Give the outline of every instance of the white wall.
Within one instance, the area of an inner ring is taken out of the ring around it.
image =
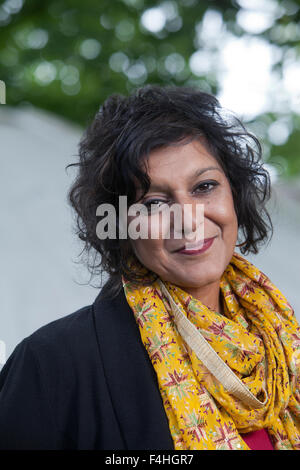
[[[41,326],[92,302],[99,291],[93,287],[79,286],[76,282],[86,282],[89,277],[84,268],[75,264],[81,247],[72,233],[72,220],[71,211],[65,199],[75,171],[65,172],[65,166],[76,160],[77,146],[82,130],[40,110],[30,109],[13,109],[5,105],[0,107],[1,170],[0,175],[1,238],[0,329],[0,339],[5,341],[7,358],[18,342]]]

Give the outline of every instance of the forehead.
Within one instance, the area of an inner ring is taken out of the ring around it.
[[[181,144],[176,144],[157,149],[150,153],[146,163],[147,172],[151,181],[151,189],[155,187],[174,186],[187,183],[191,181],[201,174],[207,171],[214,172],[212,171],[224,172],[216,158],[212,154],[206,143],[197,139],[187,143]]]

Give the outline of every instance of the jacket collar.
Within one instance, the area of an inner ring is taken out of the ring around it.
[[[111,396],[112,402],[124,441],[125,449],[154,449],[167,450],[174,449],[167,418],[158,386],[156,374],[145,347],[141,340],[139,329],[131,309],[127,302],[123,288],[116,298],[110,299],[103,297],[101,291],[94,302],[93,306],[97,336],[108,388]]]

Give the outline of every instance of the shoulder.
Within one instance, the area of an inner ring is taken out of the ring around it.
[[[36,367],[40,370],[42,375],[55,378],[59,375],[61,382],[68,379],[83,371],[83,363],[86,361],[92,368],[94,360],[98,354],[97,337],[94,326],[93,311],[93,304],[81,308],[60,318],[46,324],[36,330],[18,343],[4,365],[2,371],[6,369],[15,368],[18,362],[26,361],[26,367]]]
[[[109,365],[120,352],[120,345],[126,345],[130,346],[136,342],[136,326],[123,293],[113,299],[103,296],[101,290],[94,302],[47,324],[39,328],[19,342],[9,357],[1,370],[0,385],[6,376],[12,374],[18,369],[21,375],[30,369],[33,374],[38,375],[54,390],[60,388],[64,390],[66,386],[72,388],[79,379],[89,381],[91,377],[100,374],[103,362]]]
[[[83,366],[85,360],[88,361],[87,367],[92,366],[99,355],[99,341],[102,342],[113,332],[115,333],[110,337],[110,343],[119,330],[123,331],[124,323],[128,322],[128,305],[122,292],[114,298],[108,298],[100,291],[92,304],[83,307],[58,319],[50,322],[42,326],[26,337],[18,344],[13,352],[25,348],[31,352],[43,366],[46,362],[51,364],[51,368],[56,364],[60,369],[63,367],[69,367],[69,362],[73,366]]]
[[[57,345],[61,343],[65,344],[69,342],[70,339],[74,340],[75,339],[90,334],[93,328],[93,320],[92,316],[93,312],[93,305],[87,305],[71,313],[65,315],[40,327],[24,339],[34,345],[53,343]]]
[[[89,305],[83,307],[76,311],[44,325],[22,340],[31,350],[37,353],[40,357],[57,352],[58,356],[62,354],[65,359],[69,353],[82,354],[87,347],[95,340],[95,334],[93,326],[93,306]]]

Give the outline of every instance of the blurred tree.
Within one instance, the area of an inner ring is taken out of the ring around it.
[[[287,0],[280,2],[276,0],[223,0],[218,2],[209,0],[84,0],[44,0],[5,0],[0,6],[0,79],[5,80],[7,92],[7,104],[16,105],[30,103],[65,117],[85,127],[107,96],[115,92],[126,94],[134,88],[147,83],[189,85],[197,86],[206,91],[217,94],[222,89],[220,79],[224,74],[220,62],[220,53],[226,38],[259,38],[270,47],[275,58],[272,62],[272,69],[279,82],[287,77],[289,85],[299,99],[300,94],[299,85],[293,88],[293,77],[300,82],[300,69],[290,67],[297,61],[300,39],[300,0]],[[277,105],[254,113],[245,120],[263,142],[267,161],[276,165],[283,163],[284,175],[288,176],[300,173],[300,159],[298,153],[300,134],[299,101],[293,107],[285,97]],[[264,9],[258,17],[254,6],[264,4]],[[260,67],[258,63],[256,73],[260,75]]]

